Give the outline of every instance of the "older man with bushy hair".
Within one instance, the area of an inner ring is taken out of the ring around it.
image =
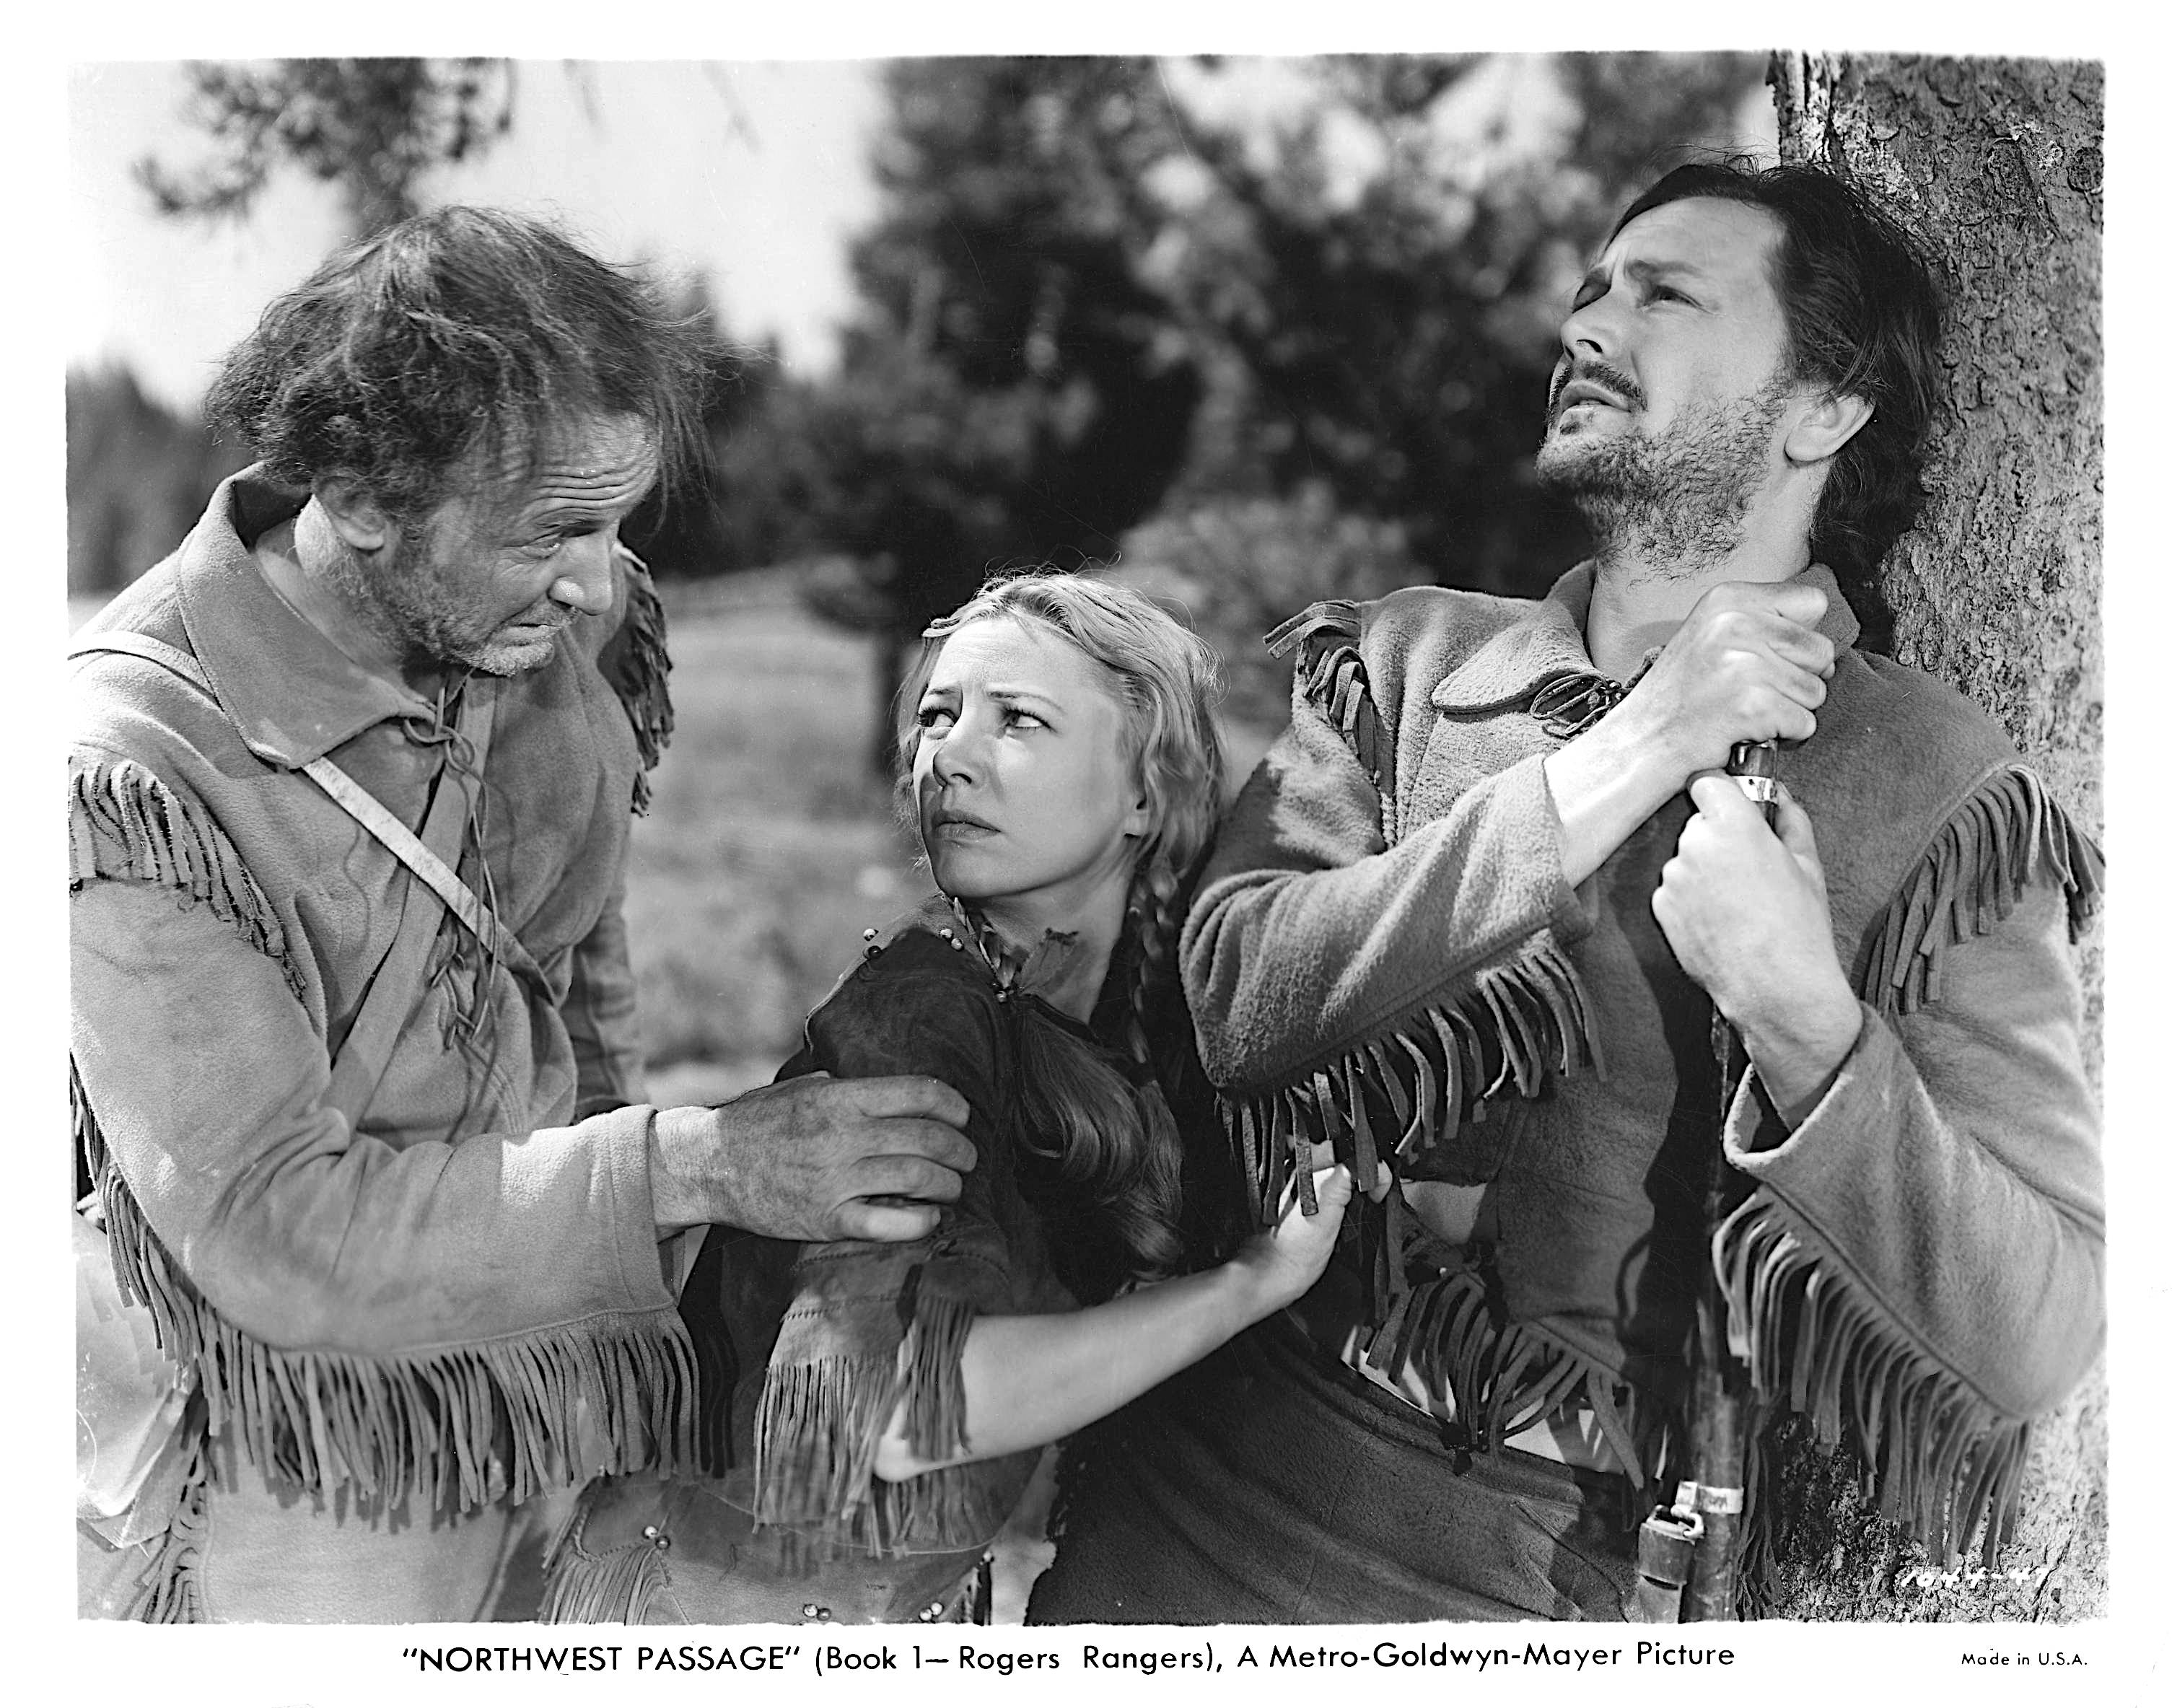
[[[262,459],[221,486],[184,544],[92,621],[73,648],[80,695],[69,763],[73,1019],[70,1082],[80,1155],[121,1297],[91,1296],[81,1411],[95,1448],[80,1483],[84,1610],[170,1619],[399,1621],[520,1614],[504,1596],[519,1503],[589,1473],[681,1460],[694,1421],[695,1368],[674,1304],[684,1229],[716,1222],[790,1238],[918,1237],[972,1159],[956,1094],[929,1081],[792,1082],[712,1109],[643,1103],[621,904],[629,827],[670,723],[661,612],[644,570],[618,540],[628,516],[686,459],[697,421],[703,353],[644,284],[537,222],[455,207],[407,221],[340,255],[270,308],[213,387],[212,413]],[[133,1319],[175,1379],[129,1385],[129,1358],[96,1356]]]

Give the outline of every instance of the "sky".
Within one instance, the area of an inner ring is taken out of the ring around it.
[[[602,255],[708,278],[731,335],[751,341],[774,335],[786,367],[820,368],[834,359],[837,324],[851,305],[844,244],[876,209],[866,152],[882,110],[874,63],[863,61],[723,62],[524,60],[519,64],[513,131],[480,160],[438,173],[426,185],[432,201],[472,200],[560,218]],[[196,402],[217,357],[244,335],[261,305],[303,276],[344,234],[333,190],[290,169],[275,177],[249,219],[212,223],[159,217],[131,169],[147,153],[175,168],[202,157],[207,145],[183,113],[189,86],[178,61],[86,62],[67,69],[67,246],[78,269],[62,302],[68,362],[126,361],[159,400],[184,409]]]

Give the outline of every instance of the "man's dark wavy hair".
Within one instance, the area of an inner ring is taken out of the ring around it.
[[[1771,265],[1785,315],[1794,378],[1863,399],[1874,414],[1836,457],[1813,519],[1810,552],[1851,589],[1874,590],[1879,567],[1895,541],[1913,522],[1926,495],[1922,478],[1928,433],[1944,384],[1938,354],[1942,319],[1941,293],[1932,262],[1921,244],[1852,179],[1830,168],[1804,164],[1759,167],[1746,156],[1684,164],[1669,172],[1632,202],[1613,228],[1616,234],[1640,215],[1667,203],[1693,197],[1727,201],[1762,208],[1775,217],[1783,231]]]
[[[473,455],[487,469],[528,465],[552,427],[594,415],[635,416],[656,436],[664,486],[687,468],[697,432],[707,353],[692,324],[670,314],[651,285],[636,272],[599,261],[547,223],[497,210],[451,206],[406,219],[333,255],[309,279],[269,305],[252,333],[228,356],[207,400],[207,415],[261,457],[270,481],[296,490],[334,472],[347,475],[395,515],[415,516],[444,500]]]

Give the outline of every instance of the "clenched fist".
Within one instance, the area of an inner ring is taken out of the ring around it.
[[[1738,741],[1804,740],[1814,733],[1836,658],[1834,644],[1814,629],[1830,602],[1823,588],[1799,579],[1782,583],[1727,583],[1711,588],[1696,603],[1621,702],[1584,733],[1546,758],[1545,773],[1562,829],[1562,863],[1566,882],[1578,884],[1605,862],[1622,841],[1701,771],[1722,766]]]
[[[1814,713],[1826,698],[1826,681],[1835,668],[1836,647],[1814,627],[1825,612],[1829,597],[1817,586],[1796,581],[1782,583],[1727,583],[1712,588],[1701,598],[1630,694],[1608,719],[1623,740],[1665,757],[1675,789],[1694,771],[1723,767],[1735,742],[1807,739],[1816,729]]]
[[[1690,793],[1697,812],[1688,820],[1652,900],[1652,911],[1685,971],[1706,989],[1722,1013],[1737,1028],[1776,1108],[1791,1128],[1820,1098],[1859,1035],[1861,1013],[1833,944],[1823,872],[1809,818],[1783,789],[1773,826],[1724,773],[1706,772],[1692,781]]]

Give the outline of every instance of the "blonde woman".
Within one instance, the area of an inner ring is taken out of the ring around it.
[[[1104,1415],[1307,1292],[1325,1265],[1352,1190],[1346,1169],[1317,1175],[1318,1215],[1288,1204],[1271,1230],[1246,1206],[1186,1197],[1185,1148],[1221,1146],[1170,963],[1185,880],[1209,841],[1220,794],[1212,654],[1196,637],[1140,596],[1097,580],[1045,573],[1000,579],[934,626],[901,699],[901,781],[939,896],[879,938],[808,1022],[806,1045],[782,1073],[928,1074],[965,1095],[979,1161],[932,1237],[908,1245],[792,1245],[712,1230],[681,1304],[702,1351],[710,1480],[616,1480],[592,1488],[556,1557],[547,1618],[660,1623],[966,1619],[985,1550],[1019,1496],[1043,1445]],[[1184,1274],[1185,1250],[1207,1253],[1209,1265]]]

